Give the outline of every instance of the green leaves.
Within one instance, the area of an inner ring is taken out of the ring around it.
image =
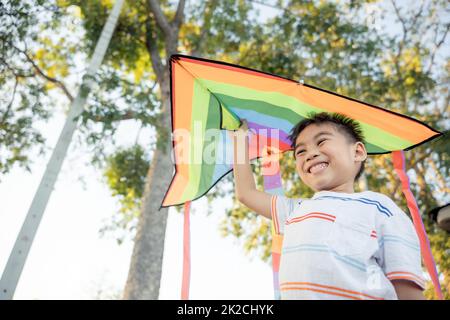
[[[141,199],[144,193],[145,181],[146,175],[150,165],[148,156],[140,145],[135,145],[126,149],[120,149],[115,153],[109,156],[106,161],[106,167],[104,172],[104,176],[107,184],[111,190],[113,195],[118,199],[120,206],[120,210],[101,231],[102,234],[109,232],[115,233],[119,244],[133,233],[140,211]]]
[[[4,2],[0,2],[0,149],[0,180],[3,175],[9,172],[14,165],[19,165],[29,170],[31,160],[35,154],[42,154],[44,150],[44,140],[36,125],[48,120],[54,110],[55,104],[50,102],[49,93],[55,87],[68,89],[54,77],[64,77],[68,75],[67,62],[62,53],[69,46],[64,42],[55,43],[41,33],[50,26],[57,26],[61,13],[52,1],[12,1]]]

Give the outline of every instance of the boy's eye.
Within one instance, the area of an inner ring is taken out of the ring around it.
[[[305,151],[306,150],[301,149],[303,150],[298,150],[296,153],[296,155],[299,155]],[[328,139],[323,139],[322,141],[321,139],[318,143],[318,145],[322,144],[323,142],[327,140]]]

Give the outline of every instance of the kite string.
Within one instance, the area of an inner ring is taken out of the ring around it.
[[[438,299],[442,300],[443,298],[435,262],[431,250],[430,245],[418,207],[417,203],[411,190],[408,176],[406,172],[404,152],[401,150],[396,151],[392,151],[391,155],[393,160],[394,168],[402,184],[402,191],[407,201],[407,205],[411,214],[416,232],[418,235],[420,241],[420,245],[424,263],[433,282]]]
[[[279,159],[278,161],[279,154],[266,155],[264,151],[261,159],[264,188],[265,191],[273,195],[284,195],[281,178]],[[272,219],[271,227],[272,239],[272,249],[271,247],[272,255],[273,281],[274,291],[274,299],[279,300],[281,299],[279,283],[279,272],[281,253],[283,239],[283,235],[275,233],[274,220]]]
[[[182,277],[181,300],[189,300],[190,280],[191,267],[190,246],[190,211],[191,201],[187,201],[184,205],[184,215],[183,238],[183,270]]]

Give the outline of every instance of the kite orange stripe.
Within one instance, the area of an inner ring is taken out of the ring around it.
[[[180,57],[181,60],[199,64],[209,67],[220,68],[226,70],[228,70],[234,72],[244,73],[250,75],[260,77],[264,77],[273,80],[289,82],[292,82],[289,80],[280,78],[280,77],[275,76],[250,70],[244,68],[240,68],[224,64],[205,61],[187,58],[185,57]]]
[[[178,64],[172,64],[172,84],[173,88],[172,93],[173,94],[172,99],[173,104],[172,109],[173,114],[172,118],[173,124],[173,128],[180,129],[191,130],[191,118],[192,112],[182,112],[176,109],[182,105],[180,104],[192,103],[193,99],[193,95],[194,79],[185,69]],[[180,198],[186,188],[189,178],[189,164],[185,161],[178,161],[176,151],[175,156],[177,172],[167,193],[167,197],[163,204],[168,203],[176,203],[180,201]],[[183,145],[179,147],[186,152],[190,150],[189,141],[182,139],[177,143],[182,143]],[[176,97],[186,97],[186,101],[178,101]],[[192,110],[192,108],[186,108],[186,110]]]
[[[283,79],[262,77],[259,73],[251,74],[247,73],[246,76],[238,76],[238,72],[242,74],[241,68],[226,69],[213,64],[206,66],[194,60],[188,60],[182,59],[183,63],[189,71],[193,73],[193,76],[218,82],[230,84],[267,92],[277,92],[285,95],[294,97],[308,104],[329,112],[340,112],[362,122],[369,124],[394,135],[398,136],[407,141],[416,142],[428,139],[430,136],[436,134],[430,129],[427,130],[419,123],[407,118],[400,117],[382,109],[374,108],[358,102],[347,99],[305,86],[298,85],[296,82]],[[216,67],[215,71],[211,72],[211,67]]]

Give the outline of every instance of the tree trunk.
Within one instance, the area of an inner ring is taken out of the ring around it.
[[[158,136],[158,140],[163,139],[168,140],[159,144],[166,146],[165,150],[156,147],[147,176],[145,189],[142,204],[141,214],[139,218],[137,229],[137,233],[134,240],[134,245],[127,282],[124,291],[123,299],[140,299],[138,300],[158,299],[162,269],[162,264],[168,208],[159,208],[172,177],[173,168],[173,164],[170,156],[172,148],[172,144],[170,136]],[[161,83],[162,110],[163,115],[161,124],[162,128],[171,128],[170,109],[170,93],[168,72],[165,72],[165,76]]]

